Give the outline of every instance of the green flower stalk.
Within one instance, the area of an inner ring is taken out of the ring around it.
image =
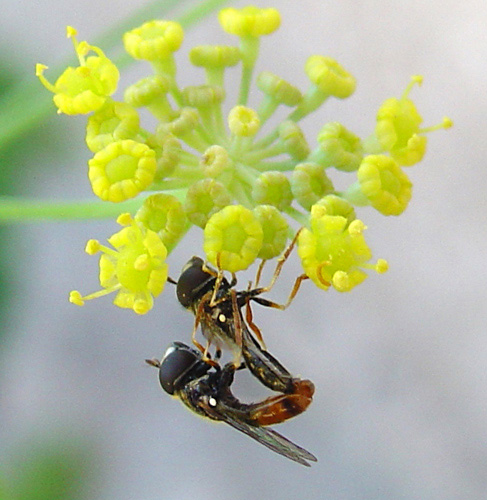
[[[80,65],[66,70],[53,85],[44,78],[44,65],[37,66],[37,75],[46,88],[54,94],[53,100],[61,114],[89,114],[86,141],[94,157],[88,162],[88,175],[94,194],[108,204],[134,202],[132,217],[123,214],[119,219],[126,227],[108,239],[114,249],[91,240],[86,250],[91,254],[100,252],[100,282],[103,290],[85,297],[73,291],[71,301],[78,304],[113,291],[117,306],[131,308],[138,314],[146,313],[162,290],[167,276],[166,255],[176,249],[192,224],[202,229],[206,259],[221,271],[236,273],[257,261],[278,258],[299,229],[297,244],[304,272],[319,288],[348,292],[365,280],[367,271],[385,272],[387,264],[382,258],[371,264],[372,253],[364,238],[365,223],[356,218],[355,208],[368,206],[385,215],[399,215],[409,206],[413,185],[402,168],[419,162],[426,152],[426,133],[451,126],[449,118],[434,127],[420,128],[422,118],[409,96],[413,87],[423,79],[415,75],[401,97],[386,100],[377,111],[372,133],[365,141],[337,121],[322,124],[311,147],[298,122],[321,107],[328,99],[346,99],[356,91],[356,78],[331,56],[317,54],[309,56],[304,69],[311,86],[304,92],[269,70],[253,77],[261,39],[275,32],[282,22],[278,10],[253,7],[222,9],[218,18],[226,33],[238,37],[238,44],[196,46],[189,53],[190,63],[204,71],[203,80],[180,86],[177,67],[181,62],[175,57],[185,38],[182,26],[171,20],[152,20],[124,34],[123,44],[132,58],[149,62],[151,73],[124,89],[122,102],[114,100],[120,72],[100,48],[76,40],[74,29],[68,28]],[[240,86],[237,102],[227,102],[225,84],[227,68],[240,66]],[[350,184],[341,191],[335,190],[334,170],[350,176]],[[145,107],[158,123],[147,127],[138,111]],[[259,96],[256,107],[248,103],[254,82]],[[287,109],[285,118],[277,123],[273,113]]]

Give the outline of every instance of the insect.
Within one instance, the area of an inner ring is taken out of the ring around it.
[[[174,342],[167,349],[161,361],[156,359],[146,360],[147,363],[158,368],[160,384],[166,392],[179,398],[189,409],[203,417],[226,423],[277,453],[305,466],[310,466],[309,461],[317,461],[315,456],[267,426],[285,421],[305,411],[311,402],[314,391],[314,384],[308,380],[300,380],[299,393],[272,396],[259,402],[247,404],[240,401],[233,395],[231,388],[234,378],[234,374],[237,369],[233,363],[227,363],[223,368],[211,365],[204,359],[201,352],[179,342]]]
[[[294,378],[282,364],[266,350],[260,331],[253,321],[250,305],[251,300],[263,306],[285,309],[292,301],[306,275],[299,276],[296,281],[286,304],[277,304],[259,296],[271,289],[280,273],[282,266],[292,250],[296,237],[278,262],[271,284],[266,287],[256,287],[238,291],[234,288],[237,282],[234,274],[231,283],[219,272],[206,265],[200,257],[194,257],[184,266],[178,281],[171,280],[177,287],[177,296],[180,303],[195,314],[195,321],[192,338],[193,343],[199,348],[207,362],[214,363],[208,354],[210,345],[216,345],[215,359],[219,359],[222,347],[227,346],[233,353],[234,359],[233,364],[238,367],[243,357],[246,366],[263,384],[273,390],[287,394],[296,393],[296,384],[300,384],[300,379]],[[205,349],[196,339],[197,328],[200,324],[203,334],[208,342]],[[255,281],[257,286],[262,269],[261,263]],[[254,332],[258,340],[252,335],[249,328]],[[245,321],[242,311],[245,306]]]

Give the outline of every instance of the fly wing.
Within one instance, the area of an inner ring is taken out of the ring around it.
[[[267,427],[253,426],[241,419],[237,418],[233,415],[232,409],[228,408],[224,405],[219,404],[215,407],[205,406],[205,411],[209,416],[211,415],[214,419],[221,420],[265,446],[271,450],[305,466],[310,467],[309,461],[317,462],[317,458],[312,454],[303,448],[297,445],[272,429]]]
[[[316,462],[317,458],[312,454],[303,448],[297,445],[277,432],[270,428],[253,426],[245,422],[223,415],[222,420],[236,429],[242,432],[265,446],[271,450],[305,466],[309,467],[310,465],[307,460]]]

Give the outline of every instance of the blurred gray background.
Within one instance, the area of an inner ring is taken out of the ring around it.
[[[303,123],[311,144],[322,123],[338,120],[363,137],[373,130],[376,109],[385,98],[400,95],[413,74],[424,74],[424,84],[411,92],[426,125],[435,124],[446,114],[454,120],[455,128],[430,135],[426,160],[406,171],[414,183],[413,201],[401,218],[386,218],[367,208],[357,212],[369,227],[365,236],[375,255],[389,260],[391,270],[383,276],[373,275],[350,294],[320,291],[307,282],[288,311],[253,310],[269,348],[290,370],[314,380],[317,390],[314,403],[305,414],[280,426],[279,431],[317,455],[320,461],[309,470],[284,459],[229,428],[197,418],[161,391],[155,371],[144,364],[144,358],[160,356],[172,340],[189,341],[193,318],[180,307],[170,286],[145,318],[113,307],[108,297],[77,308],[66,301],[70,289],[97,290],[97,259],[82,252],[87,238],[104,239],[118,229],[113,222],[25,224],[9,231],[7,264],[14,287],[3,323],[0,381],[0,461],[6,464],[29,456],[29,451],[43,441],[83,443],[87,447],[85,496],[93,500],[220,499],[366,499],[445,500],[486,498],[487,484],[486,186],[487,4],[479,0],[455,1],[274,1],[261,0],[257,5],[279,7],[283,26],[273,37],[263,39],[258,69],[277,72],[305,90],[308,83],[302,67],[310,54],[320,53],[334,57],[358,78],[356,95],[344,101],[332,100]],[[3,2],[0,23],[2,44],[10,49],[7,56],[33,77],[36,61],[53,66],[72,50],[64,34],[65,24],[75,25],[82,39],[90,40],[143,3],[137,0],[114,0],[110,2],[42,0],[35,2]],[[43,198],[90,198],[85,165],[90,155],[83,142],[84,117],[51,116],[48,122],[58,133],[45,136],[35,158],[35,170],[29,176],[30,160],[19,158],[19,169],[27,173],[18,193]],[[178,58],[179,83],[186,85],[203,78],[202,72],[190,67],[186,56],[193,44],[236,43],[234,38],[222,32],[214,15],[187,33]],[[169,262],[173,278],[201,241],[200,232],[193,232]],[[283,301],[300,266],[294,254],[272,298]],[[123,74],[121,88],[148,72],[142,62]],[[250,379],[235,388],[244,398],[261,395]],[[228,5],[243,6],[248,2],[236,1]]]

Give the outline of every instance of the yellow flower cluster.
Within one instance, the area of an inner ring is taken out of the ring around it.
[[[412,89],[422,83],[422,77],[414,75],[401,97],[386,99],[378,109],[370,137],[363,139],[337,121],[324,123],[316,138],[317,147],[311,147],[298,123],[330,99],[347,99],[356,91],[356,78],[330,55],[311,54],[303,67],[310,84],[305,92],[269,70],[254,76],[261,39],[279,29],[282,20],[277,9],[249,6],[242,9],[226,8],[218,14],[223,31],[238,38],[238,45],[200,45],[189,51],[190,62],[204,72],[204,80],[185,87],[178,85],[175,54],[183,43],[184,31],[176,21],[152,20],[124,34],[124,48],[133,59],[148,61],[152,73],[126,87],[121,101],[113,99],[119,80],[119,70],[98,47],[77,40],[74,28],[67,29],[80,65],[67,68],[53,85],[44,76],[46,66],[38,64],[36,72],[43,85],[54,94],[53,100],[61,114],[89,114],[85,141],[94,156],[88,161],[88,175],[94,194],[106,203],[119,203],[131,199],[141,199],[137,213],[118,219],[125,227],[108,239],[113,249],[91,240],[86,250],[91,254],[100,252],[100,282],[103,290],[84,297],[74,291],[70,299],[77,304],[115,290],[115,304],[145,314],[164,287],[167,276],[166,254],[176,248],[192,224],[202,229],[207,260],[219,269],[235,272],[245,269],[257,259],[276,259],[301,227],[296,243],[305,274],[320,288],[348,291],[366,279],[365,270],[386,271],[387,263],[381,259],[371,265],[372,254],[364,238],[365,223],[356,218],[355,207],[369,206],[385,215],[399,215],[407,208],[412,196],[412,184],[404,170],[424,158],[428,132],[453,125],[447,117],[438,125],[421,129],[422,118],[410,96]],[[226,107],[225,70],[240,65],[239,99]],[[333,181],[334,169],[350,175],[353,180],[345,190],[336,190]],[[254,79],[262,99],[254,108],[249,105],[248,99]],[[270,120],[276,110],[288,109],[284,120]],[[140,111],[143,107],[152,117],[152,124],[146,127]]]

